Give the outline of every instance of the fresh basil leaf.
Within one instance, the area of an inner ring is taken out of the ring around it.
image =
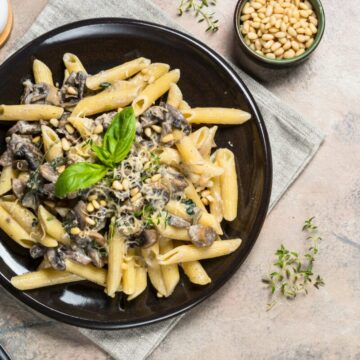
[[[121,162],[128,154],[133,144],[135,138],[136,128],[136,120],[134,111],[132,107],[127,107],[117,114],[114,117],[111,124],[105,134],[102,147],[106,149],[110,155],[112,161],[115,165]]]
[[[80,162],[69,166],[65,170],[59,177],[55,185],[55,196],[62,197],[69,193],[92,186],[99,181],[105,176],[108,171],[107,167],[103,165],[84,162]]]
[[[91,148],[94,153],[95,151],[95,153],[101,162],[107,166],[112,167],[114,167],[114,164],[112,160],[111,161],[111,156],[109,152],[104,148],[100,146],[93,144]]]

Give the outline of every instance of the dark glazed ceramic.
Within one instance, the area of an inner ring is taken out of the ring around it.
[[[246,44],[240,30],[240,17],[244,6],[250,0],[239,0],[236,6],[234,16],[234,49],[239,65],[247,72],[261,80],[268,81],[276,79],[281,75],[285,75],[289,74],[292,68],[299,65],[304,61],[308,59],[318,46],[323,36],[325,29],[325,13],[322,4],[320,0],[309,0],[318,19],[318,30],[313,43],[302,55],[289,59],[276,60],[267,58],[258,54],[246,45]]]
[[[52,70],[56,81],[62,82],[63,74],[62,54],[72,52],[79,56],[90,74],[140,56],[148,57],[154,62],[167,62],[174,68],[181,68],[180,87],[190,104],[198,106],[213,106],[238,107],[252,113],[252,120],[241,126],[220,128],[216,138],[217,146],[230,147],[235,152],[239,175],[239,213],[236,221],[224,224],[225,238],[241,237],[244,242],[238,251],[226,257],[205,261],[204,265],[213,281],[210,285],[203,287],[193,285],[183,276],[173,295],[167,299],[158,299],[150,285],[137,300],[128,303],[122,295],[110,300],[101,288],[86,281],[24,292],[18,291],[11,286],[10,279],[13,275],[36,269],[36,264],[24,250],[2,233],[0,245],[0,280],[2,285],[23,302],[47,316],[78,326],[101,329],[116,329],[134,327],[166,319],[184,312],[202,301],[221,287],[234,273],[249,253],[260,231],[267,212],[271,189],[272,172],[270,146],[265,126],[254,100],[243,83],[222,58],[203,44],[185,34],[154,24],[133,20],[113,18],[82,21],[64,26],[39,37],[20,50],[0,67],[0,103],[11,104],[17,103],[22,92],[22,80],[31,73],[32,61],[35,57],[45,62]],[[3,123],[0,127],[0,142],[3,150],[6,127]]]

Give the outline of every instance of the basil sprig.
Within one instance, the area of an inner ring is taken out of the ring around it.
[[[104,136],[103,141],[101,146],[96,145],[92,145],[92,149],[95,153],[101,163],[97,164],[84,162],[74,164],[69,166],[59,177],[55,185],[55,196],[62,197],[69,193],[89,187],[100,181],[107,173],[109,169],[115,168],[128,154],[134,142],[136,130],[136,118],[132,107],[127,107],[115,115],[111,123]]]

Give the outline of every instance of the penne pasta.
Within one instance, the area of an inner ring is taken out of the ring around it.
[[[164,281],[166,292],[165,297],[170,296],[173,292],[180,279],[179,269],[177,264],[172,264],[170,265],[162,265],[161,270]],[[170,251],[174,248],[172,240],[161,238],[159,242],[159,250],[160,254],[165,254]]]
[[[210,202],[209,206],[210,208],[210,212],[218,222],[220,224],[223,219],[223,202],[221,194],[220,178],[221,177],[217,176],[213,178],[212,179],[213,185],[210,189],[210,193],[214,201]]]
[[[124,80],[132,76],[148,66],[149,66],[151,60],[141,57],[122,64],[107,70],[102,71],[95,75],[88,76],[86,80],[86,85],[89,89],[94,90],[101,89],[101,84],[106,83],[112,83],[118,80]]]
[[[192,216],[187,213],[185,204],[175,200],[171,200],[166,204],[165,208],[169,213],[184,219],[187,221],[192,221]]]
[[[21,246],[26,248],[30,248],[36,242],[31,237],[29,233],[28,233],[12,218],[8,212],[6,212],[0,205],[0,228],[11,238]]]
[[[16,178],[17,172],[14,168],[13,170],[12,165],[3,167],[0,177],[0,196],[5,194],[11,190],[12,188],[12,179]]]
[[[146,289],[147,285],[147,271],[145,267],[140,266],[135,269],[135,290],[132,294],[128,296],[127,300],[130,301],[136,298],[137,297]]]
[[[70,245],[70,240],[69,236],[66,232],[65,229],[60,221],[52,214],[41,205],[40,205],[38,209],[38,217],[40,224],[44,231],[46,233],[52,238],[65,245]]]
[[[52,73],[48,66],[46,64],[41,61],[37,59],[35,59],[33,63],[33,71],[35,82],[36,84],[43,83],[48,84],[54,86],[53,78]]]
[[[79,133],[83,139],[88,139],[92,134],[92,130],[94,125],[94,121],[91,119],[84,117],[70,116],[67,120]]]
[[[198,220],[197,221],[198,223],[203,225],[208,226],[214,229],[218,235],[222,235],[223,233],[220,224],[212,214],[210,214],[206,211],[201,211],[198,216]]]
[[[171,84],[175,83],[179,80],[180,76],[180,70],[176,69],[169,72],[165,74],[146,87],[134,100],[132,104],[136,116],[138,116],[145,112],[152,104],[169,90]]]
[[[166,296],[166,289],[160,265],[159,264],[157,258],[159,255],[159,242],[157,242],[149,248],[142,248],[142,254],[144,258],[147,265],[149,278],[152,285],[157,291],[157,296],[160,297]]]
[[[80,281],[85,280],[78,276],[65,271],[57,271],[53,269],[41,269],[36,271],[27,273],[20,275],[15,276],[11,278],[11,284],[16,288],[20,290],[30,290],[50,286]]]
[[[147,67],[140,71],[139,73],[129,80],[129,82],[136,84],[143,88],[152,83],[157,79],[162,76],[168,72],[169,72],[170,67],[168,64],[160,63],[152,63]]]
[[[191,282],[198,285],[205,285],[210,283],[211,279],[208,275],[203,267],[199,261],[191,261],[189,262],[185,262],[181,265],[184,271],[184,272]]]
[[[130,104],[135,98],[138,94],[139,90],[139,86],[126,81],[120,81],[116,81],[113,85],[101,92],[93,96],[86,97],[81,100],[76,106],[71,115],[71,117],[76,117],[80,116],[83,117],[116,109],[120,107],[124,107]]]
[[[110,297],[114,297],[116,291],[120,285],[122,276],[122,264],[124,260],[125,245],[124,242],[125,240],[123,236],[116,230],[110,230],[111,234],[108,239],[109,240],[108,257],[108,266],[107,279],[106,292]]]
[[[193,184],[189,181],[188,182],[189,185],[185,188],[184,192],[187,198],[192,200],[198,208],[199,208],[206,211],[206,209],[197,192]]]
[[[237,178],[236,173],[236,169],[234,155],[230,150],[226,149],[219,149],[216,153],[216,160],[220,166],[224,169],[224,173],[220,176],[221,196],[223,207],[223,215],[225,219],[229,221],[233,221],[237,217],[238,194]]]
[[[65,66],[68,71],[69,75],[70,74],[73,72],[77,72],[81,71],[87,74],[87,72],[80,60],[77,56],[71,53],[65,53],[63,57],[63,61]]]
[[[167,103],[175,108],[177,108],[179,107],[182,100],[183,100],[183,96],[181,91],[177,84],[173,83],[170,86],[168,93],[167,102]]]
[[[192,109],[191,108],[190,106],[186,101],[182,100],[179,105],[178,107],[178,111],[179,110],[182,112],[186,110]]]
[[[247,121],[251,118],[251,114],[247,112],[238,109],[224,108],[199,108],[192,108],[188,110],[184,110],[182,113],[185,118],[192,124],[222,124],[235,125],[242,124]]]
[[[174,264],[213,258],[222,256],[227,255],[233,252],[238,249],[241,243],[241,239],[233,239],[231,240],[227,240],[215,241],[210,247],[204,248],[199,248],[193,245],[182,245],[177,247],[170,251],[165,254],[158,256],[158,260],[159,264],[164,265]]]
[[[65,259],[66,271],[70,273],[78,276],[82,278],[90,281],[104,287],[106,286],[106,282],[107,274],[106,270],[96,267],[90,264],[84,265],[68,259]]]
[[[45,125],[42,125],[41,128],[46,160],[49,162],[59,157],[63,157],[63,150],[61,142],[59,137],[55,131],[49,127]]]
[[[122,284],[122,288],[124,293],[128,295],[132,295],[136,290],[136,273],[135,262],[134,253],[133,249],[129,249],[124,259],[125,265],[126,265],[124,271],[123,269]]]
[[[64,111],[63,108],[51,105],[35,104],[27,104],[25,105],[0,105],[0,120],[9,121],[16,121],[21,120],[30,121],[49,120],[54,118],[57,119],[61,117]]]

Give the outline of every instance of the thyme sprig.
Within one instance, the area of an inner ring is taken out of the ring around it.
[[[206,32],[214,32],[218,31],[219,27],[219,20],[214,18],[215,12],[209,11],[209,8],[216,5],[216,0],[181,0],[178,9],[178,15],[181,16],[185,13],[192,12],[197,19],[199,23],[205,22],[207,26]]]
[[[300,294],[308,295],[309,285],[311,284],[318,289],[326,284],[319,274],[315,277],[313,269],[315,257],[318,253],[318,246],[321,238],[318,234],[317,226],[313,223],[314,217],[305,220],[302,230],[307,234],[306,239],[309,243],[305,254],[301,255],[297,252],[289,250],[282,244],[275,254],[277,258],[274,264],[274,270],[261,281],[266,284],[270,291],[271,302],[268,305],[268,311],[277,303],[277,298],[282,297],[289,299],[293,299]]]

